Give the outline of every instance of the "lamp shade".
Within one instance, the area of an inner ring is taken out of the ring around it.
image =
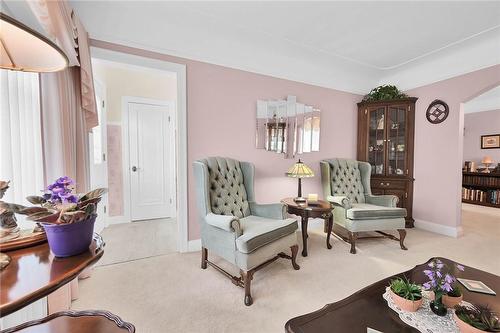
[[[12,70],[31,72],[54,72],[64,69],[68,64],[68,59],[62,50],[54,43],[41,34],[10,17],[0,12],[0,68]]]
[[[486,156],[482,159],[481,163],[486,164],[492,164],[493,162],[492,158],[490,156]]]
[[[286,176],[294,178],[305,178],[312,177],[314,176],[314,172],[306,165],[299,159],[299,161],[292,166],[288,171],[286,174]]]

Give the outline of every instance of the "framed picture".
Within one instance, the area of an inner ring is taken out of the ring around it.
[[[483,283],[483,282],[475,280],[465,279],[461,278],[457,278],[457,279],[466,289],[470,291],[475,292],[493,295],[496,295],[495,291],[494,291]]]
[[[481,149],[491,149],[500,148],[500,134],[493,134],[491,135],[482,135],[481,138]]]

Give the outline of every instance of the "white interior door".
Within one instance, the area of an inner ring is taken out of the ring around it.
[[[98,114],[98,126],[93,128],[89,135],[90,186],[91,189],[108,187],[107,144],[107,138],[106,103],[106,90],[104,85],[97,81],[94,82],[95,89],[97,110]],[[97,217],[95,228],[95,232],[99,232],[107,226],[107,216],[108,195],[104,194],[98,206]]]
[[[174,104],[167,102],[161,104],[128,102],[129,118],[129,149],[131,217],[131,221],[170,217],[174,215],[174,161],[174,156],[175,139],[172,126],[173,122]]]

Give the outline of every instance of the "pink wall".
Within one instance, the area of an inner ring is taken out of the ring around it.
[[[463,149],[463,110],[461,110],[461,104],[500,84],[500,64],[491,67],[407,91],[408,95],[419,97],[416,108],[415,159],[414,216],[416,222],[429,222],[456,228],[460,226],[461,220],[460,200],[461,192],[461,172]],[[435,99],[441,99],[449,105],[450,113],[447,119],[443,123],[436,125],[430,123],[426,120],[425,113],[428,106]]]
[[[492,157],[492,158],[495,163],[500,163],[500,149],[481,149],[480,141],[481,135],[498,134],[500,133],[500,109],[488,111],[478,112],[465,114],[464,119],[464,126],[465,128],[463,150],[463,161],[475,161],[479,164],[483,157],[487,155]]]
[[[278,202],[284,197],[296,195],[297,181],[283,175],[293,163],[293,159],[285,159],[282,155],[255,148],[256,100],[261,99],[279,99],[291,95],[297,96],[299,102],[314,106],[322,110],[322,125],[320,143],[320,152],[304,154],[300,157],[315,171],[316,177],[303,181],[303,193],[322,193],[320,184],[319,161],[325,158],[340,157],[355,158],[356,154],[357,108],[356,104],[363,96],[353,94],[228,68],[98,41],[92,41],[93,46],[179,63],[187,64],[187,109],[188,145],[188,196],[189,240],[200,238],[198,221],[196,219],[196,209],[192,163],[197,159],[209,156],[224,156],[254,162],[256,169],[256,199],[262,203]]]
[[[196,218],[196,205],[191,165],[194,160],[208,156],[226,156],[253,162],[256,167],[256,195],[259,202],[277,202],[283,197],[296,195],[296,181],[284,177],[284,173],[293,162],[280,155],[254,148],[256,100],[284,98],[288,95],[296,95],[299,101],[322,109],[322,120],[320,152],[305,154],[301,157],[316,173],[316,177],[304,180],[303,193],[321,193],[319,170],[319,160],[326,158],[337,157],[356,158],[357,104],[362,96],[232,69],[143,50],[93,40],[91,45],[113,50],[187,65],[188,164],[189,168],[188,191],[189,240],[199,239],[199,227]],[[460,104],[500,84],[500,65],[481,70],[408,91],[409,95],[419,97],[416,110],[414,216],[417,222],[427,222],[455,229],[460,225],[460,199],[463,129],[463,117]],[[435,99],[441,99],[447,102],[450,108],[450,115],[444,123],[437,125],[429,124],[424,116],[427,106]]]

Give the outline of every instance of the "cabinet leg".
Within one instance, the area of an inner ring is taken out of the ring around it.
[[[301,222],[302,235],[303,243],[302,257],[307,257],[308,254],[307,249],[307,240],[308,236],[307,234],[308,218],[306,217],[302,217]]]
[[[399,235],[400,246],[402,250],[408,250],[404,244],[404,241],[407,233],[405,229],[398,229]]]

